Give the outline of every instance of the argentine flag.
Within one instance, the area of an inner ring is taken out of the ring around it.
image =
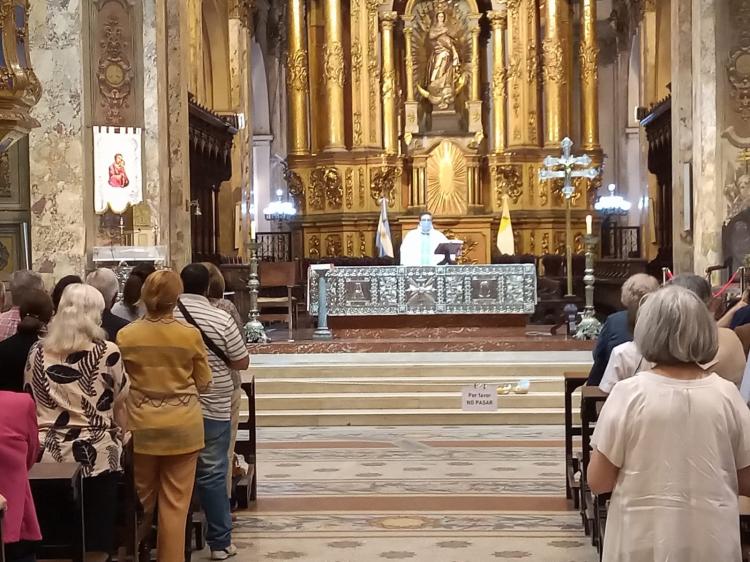
[[[387,256],[393,258],[394,254],[393,247],[387,213],[387,202],[385,198],[381,198],[381,208],[376,237],[376,246],[379,251],[379,257]]]
[[[508,205],[508,196],[504,195],[502,199],[503,204],[500,223],[497,236],[496,243],[498,249],[502,254],[515,255],[514,240],[511,221]]]

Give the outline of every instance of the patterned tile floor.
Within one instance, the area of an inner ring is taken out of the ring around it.
[[[475,562],[509,560],[544,562],[594,562],[598,558],[588,539],[583,536],[578,515],[572,511],[564,497],[562,429],[557,427],[468,426],[458,427],[263,428],[259,432],[259,501],[253,509],[239,513],[233,537],[240,550],[237,561],[297,560],[304,562],[361,562],[395,560],[442,562]],[[194,560],[207,559],[206,553],[199,553]]]

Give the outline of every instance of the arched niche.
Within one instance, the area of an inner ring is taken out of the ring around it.
[[[425,2],[432,2],[436,4],[433,0],[408,0],[404,12],[405,16],[411,16],[414,9],[416,5]],[[463,0],[469,7],[472,13],[477,14],[479,13],[478,6],[475,0]]]

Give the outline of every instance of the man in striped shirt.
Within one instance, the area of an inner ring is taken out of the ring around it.
[[[200,396],[204,419],[205,445],[199,456],[196,477],[196,485],[207,522],[207,541],[211,550],[211,560],[224,560],[235,555],[237,551],[231,540],[232,523],[229,499],[227,495],[228,451],[231,440],[231,403],[234,387],[230,370],[244,371],[249,366],[249,355],[244,341],[235,321],[227,313],[212,306],[205,296],[209,285],[209,272],[202,264],[189,264],[181,272],[184,289],[174,313],[175,317],[197,327],[202,333],[212,374],[212,382],[207,392]]]

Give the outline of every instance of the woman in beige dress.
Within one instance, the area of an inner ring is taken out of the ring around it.
[[[635,329],[635,341],[644,358],[655,366],[650,369],[616,384],[603,408],[592,438],[593,452],[587,475],[593,493],[612,492],[604,544],[603,561],[637,562],[741,562],[738,494],[750,494],[750,411],[733,383],[700,366],[712,360],[719,349],[716,324],[705,305],[695,293],[679,286],[668,286],[652,294],[641,307]]]

